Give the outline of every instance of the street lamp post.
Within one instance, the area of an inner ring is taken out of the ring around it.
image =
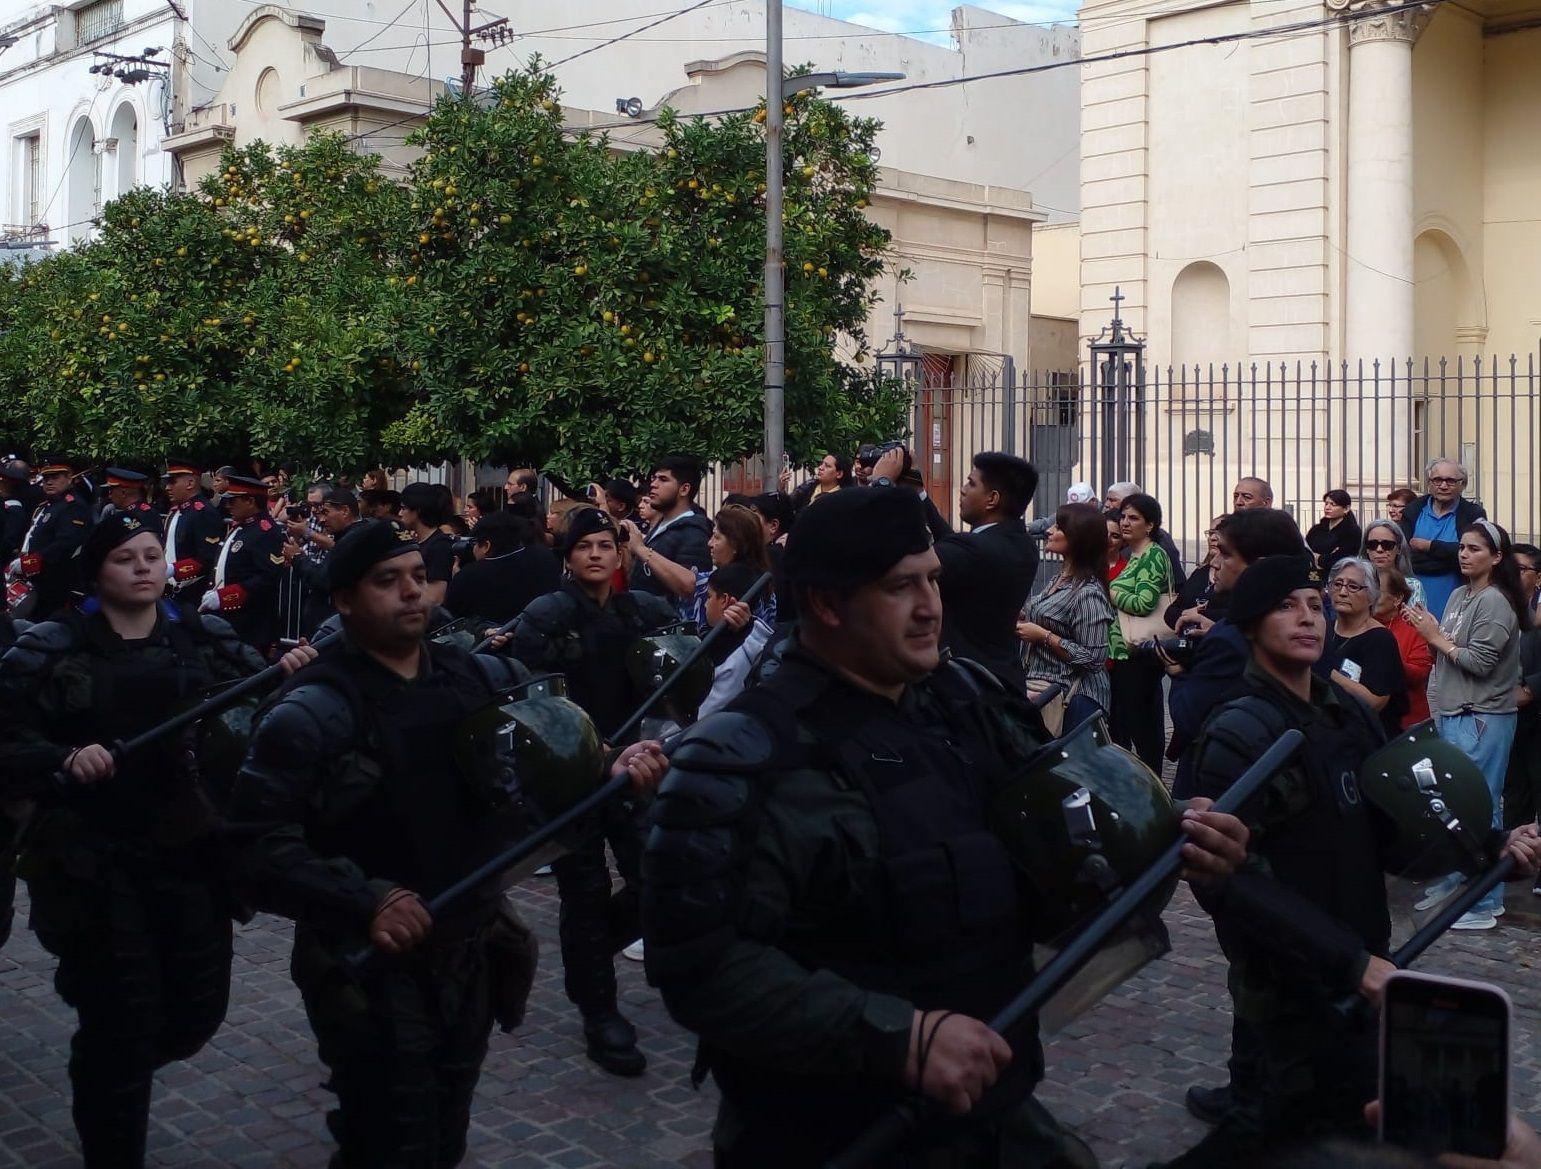
[[[784,191],[784,102],[796,93],[813,88],[853,88],[884,81],[904,79],[905,74],[896,72],[826,72],[787,78],[784,74],[782,27],[782,0],[766,0],[767,25],[766,46],[766,255],[763,288],[764,320],[764,473],[762,491],[776,491],[785,448],[785,288],[783,199]]]

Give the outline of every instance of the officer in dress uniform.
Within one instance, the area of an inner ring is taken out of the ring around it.
[[[685,733],[658,796],[643,858],[643,916],[647,970],[674,1018],[701,1038],[698,1066],[710,1066],[723,1095],[714,1135],[718,1167],[819,1167],[884,1111],[913,1091],[970,1120],[941,1127],[925,1151],[887,1165],[1082,1167],[1094,1161],[1031,1097],[1043,1067],[1035,1019],[1000,1035],[985,1024],[1031,976],[1031,943],[1047,929],[1003,842],[989,827],[987,806],[1047,740],[1040,718],[983,666],[940,658],[940,561],[931,546],[923,504],[913,491],[883,486],[833,493],[799,518],[783,563],[802,623],[775,672]],[[1236,818],[1191,808],[1182,819],[1191,867],[1218,875],[1233,870],[1244,858],[1246,830]]]
[[[105,518],[89,535],[79,557],[90,594],[81,606],[25,630],[0,662],[0,806],[30,810],[18,868],[29,886],[32,926],[43,946],[58,957],[57,990],[79,1016],[69,1064],[75,1122],[88,1169],[136,1169],[143,1165],[153,1073],[168,1062],[191,1057],[214,1034],[226,1014],[231,960],[231,909],[212,832],[215,818],[186,741],[173,737],[119,760],[108,745],[140,733],[202,696],[207,687],[248,676],[264,664],[225,622],[161,600],[166,578],[159,526],[129,513]],[[315,653],[306,647],[284,659],[291,670]]]
[[[1245,636],[1251,653],[1243,675],[1244,693],[1214,710],[1195,742],[1195,785],[1205,796],[1218,797],[1286,730],[1296,728],[1306,736],[1299,756],[1272,779],[1248,809],[1254,847],[1242,872],[1215,888],[1197,890],[1231,965],[1229,981],[1235,1017],[1244,1024],[1248,1042],[1235,1051],[1231,1109],[1201,1142],[1166,1165],[1166,1169],[1220,1169],[1261,1164],[1287,1143],[1331,1136],[1366,1136],[1363,1109],[1377,1092],[1374,1031],[1345,1022],[1331,1004],[1356,992],[1377,1007],[1392,966],[1387,957],[1391,927],[1384,872],[1398,869],[1392,858],[1398,839],[1360,787],[1368,759],[1377,758],[1385,737],[1376,715],[1354,697],[1312,670],[1327,643],[1321,573],[1309,555],[1262,557],[1246,569],[1233,588],[1227,617]],[[1507,843],[1524,870],[1534,872],[1537,849],[1533,828],[1512,835]]]
[[[40,461],[39,472],[45,499],[34,512],[30,526],[23,540],[19,560],[21,573],[35,595],[29,614],[32,620],[45,620],[69,603],[80,586],[74,557],[95,522],[88,497],[73,486],[76,470],[70,459],[59,456],[46,456]]]
[[[369,519],[341,535],[326,565],[344,636],[287,685],[258,728],[236,783],[231,815],[251,841],[235,861],[241,884],[257,907],[295,919],[293,970],[339,1105],[327,1120],[339,1145],[333,1169],[450,1169],[464,1156],[473,1093],[492,1023],[497,937],[507,923],[496,878],[435,920],[426,907],[433,897],[521,832],[520,784],[532,785],[530,776],[515,777],[503,752],[453,750],[461,726],[529,675],[517,662],[424,639],[430,615],[425,564],[411,531],[392,521]],[[623,751],[613,770],[654,786],[665,766],[656,742]],[[380,952],[362,971],[347,966],[345,957],[369,942]],[[591,726],[595,749],[587,774],[597,778],[601,764]]]
[[[284,567],[282,528],[267,515],[268,487],[258,479],[232,475],[223,502],[232,524],[216,559],[211,587],[201,598],[198,611],[220,613],[243,640],[265,655],[275,640],[278,583]]]
[[[130,513],[159,526],[162,517],[149,501],[150,478],[146,474],[122,467],[107,467],[104,471],[103,485],[109,505],[113,513]]]
[[[29,516],[24,495],[30,476],[25,464],[18,460],[6,459],[0,462],[0,567],[9,566],[18,555],[29,524]]]
[[[227,524],[223,513],[202,491],[202,472],[196,461],[184,458],[173,458],[168,461],[162,481],[170,506],[165,521],[165,537],[171,587],[179,599],[196,606],[212,584],[214,571],[224,540]]]
[[[623,662],[637,638],[678,622],[677,612],[666,599],[644,592],[614,592],[613,582],[621,561],[615,519],[598,508],[585,508],[572,513],[559,550],[567,570],[563,587],[529,602],[506,650],[531,670],[564,673],[571,698],[589,714],[602,734],[615,731],[647,695],[635,686]],[[561,900],[560,935],[566,993],[583,1016],[588,1057],[613,1074],[633,1077],[643,1073],[647,1062],[637,1046],[635,1030],[619,1011],[614,954],[638,937],[640,834],[633,810],[619,800],[606,810],[606,832],[553,863]],[[626,887],[615,895],[605,851],[607,837]]]

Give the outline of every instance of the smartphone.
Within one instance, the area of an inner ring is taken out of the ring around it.
[[[1489,984],[1399,971],[1388,978],[1380,1020],[1380,1139],[1430,1157],[1447,1152],[1498,1160],[1505,1150],[1510,1101],[1511,1001],[1502,989]]]

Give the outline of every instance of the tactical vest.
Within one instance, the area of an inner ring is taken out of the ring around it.
[[[372,879],[384,879],[431,898],[485,858],[501,839],[498,822],[509,809],[509,794],[500,784],[500,767],[492,741],[460,742],[455,732],[470,715],[485,708],[496,694],[470,655],[448,646],[427,644],[431,667],[428,678],[410,682],[393,679],[382,670],[350,662],[344,649],[326,652],[296,679],[296,686],[325,686],[336,691],[351,709],[353,734],[327,775],[320,800],[306,829],[313,845],[322,855],[349,857]]]
[[[1380,746],[1380,731],[1361,704],[1349,698],[1343,702],[1341,724],[1322,717],[1313,722],[1297,761],[1263,790],[1261,821],[1250,847],[1269,864],[1275,878],[1357,932],[1370,952],[1384,954],[1389,943],[1390,923],[1374,815],[1359,791],[1357,774],[1362,762]],[[1232,701],[1202,735],[1249,759],[1257,759],[1292,723],[1284,711],[1266,696],[1254,694]]]
[[[551,653],[546,666],[566,675],[569,696],[591,716],[603,735],[613,731],[646,696],[635,691],[625,668],[626,652],[638,637],[652,630],[630,593],[615,593],[603,611],[597,613],[569,594],[564,623],[548,627],[537,625],[551,640]]]
[[[83,745],[96,742],[107,746],[134,736],[197,702],[214,680],[201,647],[206,639],[196,621],[165,605],[157,637],[128,643],[115,636],[101,617],[72,610],[58,618],[72,633],[72,646],[51,674],[64,699],[65,707],[53,713],[57,724],[49,733],[56,742]],[[152,744],[121,761],[112,781],[70,787],[68,809],[99,831],[116,838],[146,834],[161,827],[168,802],[197,802],[200,819],[207,810],[196,792],[197,771],[186,736],[173,736]]]
[[[829,686],[829,677],[792,658],[757,690],[747,691],[734,708],[761,717],[791,749],[794,764],[832,773],[837,783],[863,792],[878,828],[879,853],[851,857],[856,900],[845,908],[842,928],[786,939],[779,945],[809,968],[826,968],[865,988],[906,998],[921,1009],[946,1008],[987,1020],[1019,990],[1031,968],[1031,934],[1018,878],[1004,844],[986,825],[988,794],[1016,762],[982,713],[987,701],[959,666],[946,666],[910,695],[916,706],[852,726],[842,718],[841,703],[819,702]]]

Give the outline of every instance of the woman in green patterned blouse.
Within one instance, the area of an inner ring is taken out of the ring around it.
[[[1162,687],[1163,671],[1160,661],[1150,654],[1131,655],[1118,621],[1110,627],[1111,693],[1110,731],[1114,741],[1133,750],[1155,773],[1160,774],[1165,740],[1165,717]],[[1109,587],[1115,609],[1134,616],[1147,616],[1155,610],[1164,594],[1173,591],[1173,575],[1170,560],[1154,539],[1162,523],[1162,506],[1152,497],[1140,492],[1122,500],[1120,525],[1128,553],[1128,563]]]

